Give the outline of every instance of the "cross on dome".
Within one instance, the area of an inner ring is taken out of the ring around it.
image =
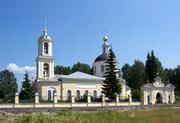
[[[106,31],[104,34],[103,40],[105,41],[103,42],[106,42],[108,41],[108,36]]]

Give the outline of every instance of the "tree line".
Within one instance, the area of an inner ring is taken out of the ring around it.
[[[57,74],[62,74],[67,75],[77,71],[83,72],[89,74],[93,74],[93,70],[90,66],[90,65],[83,63],[77,62],[77,63],[72,66],[73,67],[67,66],[69,67],[64,66],[60,66],[60,65],[55,66],[54,73]]]
[[[155,77],[160,76],[162,80],[162,81],[165,85],[169,83],[171,83],[176,86],[175,91],[177,96],[180,96],[180,66],[178,66],[175,68],[174,69],[170,68],[164,68],[161,63],[159,59],[154,55],[154,51],[150,51],[152,52],[147,54],[147,59],[145,63],[139,60],[135,60],[133,64],[132,65],[128,64],[123,65],[121,70],[122,76],[122,78],[126,80],[128,86],[130,86],[132,90],[132,95],[136,98],[140,99],[140,88],[143,84],[148,82],[153,83]]]
[[[164,84],[172,83],[176,87],[175,90],[176,96],[180,96],[180,65],[175,68],[164,68],[161,63],[159,59],[155,56],[154,51],[151,51],[151,52],[147,54],[147,58],[145,63],[139,60],[135,60],[133,64],[131,65],[126,63],[120,70],[115,70],[116,69],[115,64],[115,55],[113,51],[111,50],[110,54],[111,54],[106,62],[108,63],[108,68],[106,65],[106,72],[104,76],[106,79],[103,84],[103,93],[104,93],[109,96],[109,98],[113,100],[115,98],[115,94],[120,92],[121,87],[118,83],[118,78],[116,78],[115,74],[117,74],[117,71],[120,72],[119,74],[122,78],[126,80],[128,86],[130,86],[132,93],[133,98],[138,99],[140,99],[140,87],[144,84],[148,82],[153,83],[154,80],[157,75],[161,77]],[[18,89],[17,82],[15,75],[11,72],[7,70],[2,70],[4,71],[0,71],[0,102],[13,102],[14,100],[14,96]],[[79,71],[90,74],[93,74],[93,70],[91,66],[87,64],[78,62],[71,67],[59,66],[60,65],[55,66],[55,74],[62,74],[67,75],[77,71]],[[21,100],[30,101],[34,101],[35,89],[33,86],[33,81],[30,80],[27,72],[25,72],[24,76],[24,80],[23,80],[19,95]]]
[[[166,85],[166,84],[171,83],[176,86],[175,91],[177,96],[180,96],[180,66],[178,66],[175,68],[164,68],[161,63],[159,59],[155,56],[154,51],[151,51],[151,52],[147,54],[146,62],[145,63],[139,60],[134,60],[134,63],[131,65],[127,63],[124,65],[122,67],[119,71],[119,76],[120,74],[122,78],[126,80],[127,85],[131,88],[133,98],[138,99],[140,99],[140,87],[144,84],[148,82],[153,83],[155,78],[158,76],[162,78],[162,82]],[[78,70],[79,71],[84,72],[89,74],[93,74],[93,69],[87,64],[78,62],[77,64],[74,64],[72,68],[70,67],[56,66],[55,69],[55,73],[58,74],[69,74],[74,72]],[[111,83],[112,84],[108,86],[114,85],[112,83],[115,80],[110,79],[110,76],[107,81],[104,82],[104,84],[106,84],[111,81]],[[114,53],[115,52],[111,51],[114,59],[116,58]],[[107,73],[105,73],[104,77],[107,78]],[[107,85],[107,90],[110,90]],[[109,61],[107,60],[107,62],[111,62]],[[115,96],[114,94],[113,97]]]
[[[11,72],[8,70],[2,70],[4,71],[0,71],[0,103],[5,103],[3,102],[9,103],[13,103],[14,101],[15,94],[19,91],[18,90],[17,80],[13,72]],[[19,94],[20,99],[27,102],[32,101],[34,101],[34,97],[35,89],[34,89],[32,81],[29,80],[28,74],[27,71],[24,75],[24,81],[22,83],[22,87]]]

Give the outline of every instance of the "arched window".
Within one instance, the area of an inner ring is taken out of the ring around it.
[[[54,94],[56,93],[56,89],[54,87],[50,87],[49,89],[48,87],[48,100],[51,100],[51,102],[54,98]]]
[[[48,100],[51,100],[51,90],[48,90]]]
[[[101,65],[101,73],[104,73],[104,65]]]
[[[77,98],[80,98],[80,91],[78,89],[76,93]]]
[[[71,90],[68,90],[67,93],[67,97],[70,98],[71,98]]]
[[[43,67],[43,77],[49,77],[49,66],[46,62]]]
[[[44,54],[48,54],[48,43],[44,43]]]
[[[96,100],[97,96],[97,91],[95,90],[94,89],[93,94],[93,95]]]
[[[88,90],[85,90],[85,95],[88,95]]]

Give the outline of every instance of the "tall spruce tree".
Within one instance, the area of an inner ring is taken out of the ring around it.
[[[158,64],[157,63],[158,59],[155,57],[154,52],[155,51],[151,51],[151,56],[148,52],[146,63],[146,70],[145,71],[146,75],[146,79],[145,77],[147,83],[149,81],[151,83],[153,83],[156,76],[157,76],[158,70]]]
[[[150,75],[150,71],[151,67],[150,69],[151,66],[150,65],[151,57],[149,53],[148,53],[146,62],[145,67],[145,81],[148,82],[149,80],[149,78],[148,78]]]
[[[23,80],[21,91],[19,95],[20,97],[20,99],[28,101],[30,101],[34,100],[34,89],[31,83],[30,82],[29,77],[27,71],[24,76],[24,82]]]
[[[150,66],[151,64],[151,69],[150,74],[151,72],[151,77],[149,79],[150,82],[153,82],[156,77],[158,72],[157,67],[157,59],[154,54],[154,52],[152,49],[151,54],[151,62]]]
[[[106,63],[105,68],[106,70],[104,75],[105,79],[103,82],[103,88],[102,86],[103,91],[102,91],[105,95],[107,97],[111,100],[115,100],[116,96],[116,94],[120,94],[121,92],[121,88],[122,90],[119,78],[117,75],[119,75],[119,71],[117,66],[116,57],[113,51],[112,52],[112,48],[111,50],[110,48],[107,60],[105,63]]]

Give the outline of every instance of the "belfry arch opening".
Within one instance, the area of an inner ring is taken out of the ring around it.
[[[49,48],[48,44],[49,43],[44,43],[44,54],[48,54],[48,49],[49,51],[48,46]]]
[[[43,77],[48,78],[49,76],[49,64],[45,63],[43,66]]]

